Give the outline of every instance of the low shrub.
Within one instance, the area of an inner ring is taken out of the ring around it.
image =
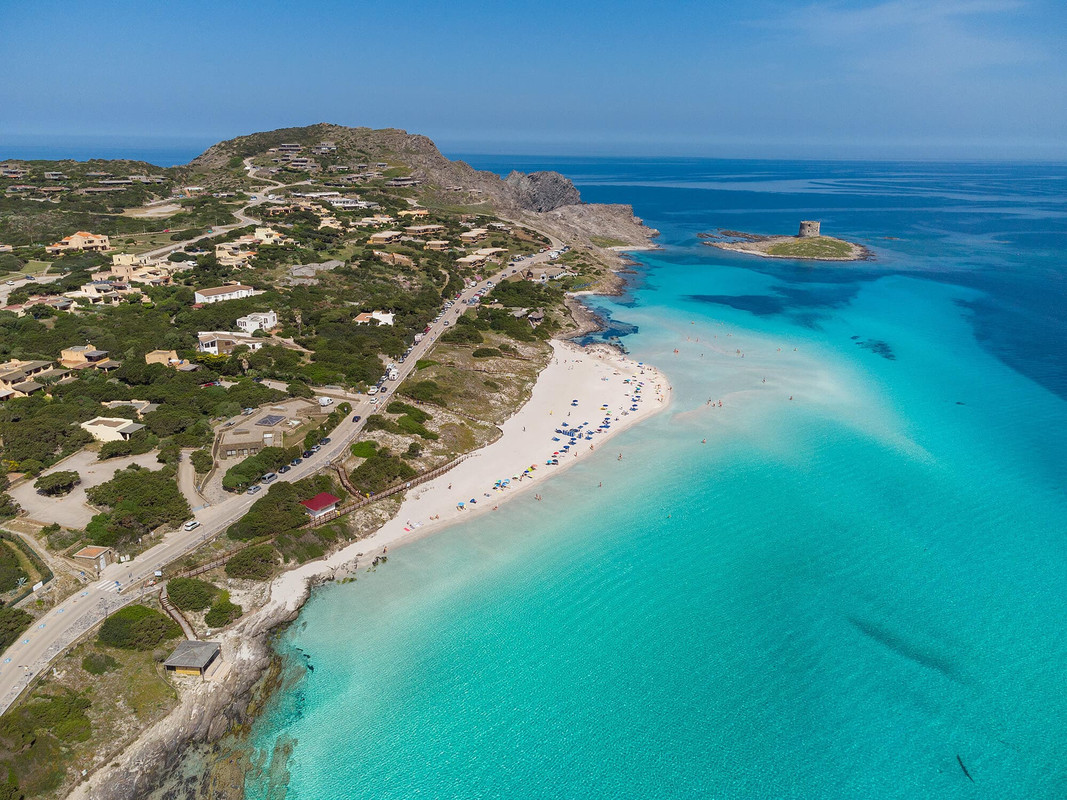
[[[237,553],[226,562],[225,570],[227,575],[234,578],[257,580],[265,580],[273,574],[277,560],[277,552],[271,544],[263,544],[247,548]]]
[[[107,654],[94,651],[86,655],[82,661],[82,668],[87,672],[93,675],[101,675],[119,668],[119,663],[111,656]]]
[[[167,640],[181,635],[181,628],[171,619],[158,611],[139,604],[135,604],[120,609],[106,619],[98,634],[98,639],[102,644],[123,649],[150,650]]]
[[[182,611],[200,611],[208,608],[219,594],[219,589],[212,583],[195,578],[185,578],[179,577],[169,581],[167,585],[167,594],[172,603]]]
[[[232,602],[228,592],[223,591],[220,596],[211,607],[204,619],[206,625],[212,628],[221,628],[240,617],[243,612],[242,607]]]

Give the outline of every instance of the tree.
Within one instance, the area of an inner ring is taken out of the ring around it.
[[[50,496],[64,495],[72,491],[75,486],[80,483],[80,474],[75,471],[58,471],[38,478],[33,485],[40,493]]]
[[[125,649],[150,650],[167,640],[181,635],[181,627],[167,616],[144,605],[136,604],[117,610],[105,621],[98,634],[99,641],[105,645]]]
[[[210,471],[214,463],[214,461],[209,450],[204,449],[195,451],[191,454],[191,461],[195,471],[200,474],[204,474]]]
[[[22,632],[27,629],[33,621],[33,617],[21,609],[10,607],[0,607],[0,651],[4,650],[13,643]]]

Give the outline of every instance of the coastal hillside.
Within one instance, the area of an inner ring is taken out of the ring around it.
[[[409,488],[450,472],[465,502],[488,489],[485,475],[452,472],[468,455],[495,443],[553,369],[560,387],[548,394],[604,402],[606,386],[599,378],[583,391],[567,379],[578,356],[616,380],[616,411],[635,420],[632,380],[619,378],[626,364],[570,347],[559,367],[560,339],[575,338],[596,324],[573,295],[618,287],[619,247],[647,245],[654,234],[625,205],[584,204],[572,181],[556,173],[495,175],[445,158],[429,139],[402,131],[317,125],[253,134],[219,143],[185,166],[163,169],[131,161],[7,161],[0,169],[0,521],[14,533],[0,548],[0,650],[19,670],[0,670],[0,772],[16,796],[57,800],[115,758],[137,737],[163,724],[162,751],[135,761],[162,766],[194,737],[212,739],[243,714],[262,664],[234,661],[234,653],[266,652],[254,629],[271,580],[286,569],[327,557],[374,535],[395,515]],[[194,686],[167,671],[181,634],[207,642],[226,640],[224,660],[249,667],[211,685],[218,696],[205,728],[172,720],[204,707]],[[500,444],[499,476],[531,475],[556,427],[546,412],[542,440],[515,463],[511,441]],[[121,768],[93,797],[134,797],[149,770]],[[424,520],[461,507],[451,499]],[[536,478],[560,464],[553,456]]]

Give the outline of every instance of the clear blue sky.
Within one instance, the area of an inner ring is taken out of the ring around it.
[[[0,76],[0,139],[68,135],[221,139],[242,133],[321,121],[404,129],[428,135],[449,151],[480,152],[783,157],[1067,158],[1067,0],[880,0],[869,2],[785,2],[769,0],[504,2],[368,0],[104,2],[81,0],[0,0],[0,40],[5,68]]]

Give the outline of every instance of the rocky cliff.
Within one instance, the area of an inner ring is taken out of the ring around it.
[[[545,212],[554,210],[562,206],[580,204],[581,197],[571,180],[556,172],[543,171],[526,174],[513,170],[504,181],[505,186],[511,189],[514,198],[523,209],[536,212]]]

